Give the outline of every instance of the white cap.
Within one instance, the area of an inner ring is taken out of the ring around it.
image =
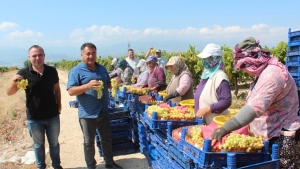
[[[203,58],[207,58],[211,56],[222,56],[223,52],[223,51],[219,45],[213,44],[210,44],[206,45],[206,46],[201,53],[197,55],[198,57]]]
[[[112,61],[111,65],[116,65],[118,61],[117,60],[119,59],[116,58],[115,57]]]

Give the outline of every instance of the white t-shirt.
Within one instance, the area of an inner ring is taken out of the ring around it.
[[[157,62],[159,67],[163,68],[163,69],[166,76],[166,71],[165,66],[167,63],[167,59],[163,56],[159,57],[161,58],[156,58],[159,60]]]
[[[134,70],[134,75],[139,75],[139,71],[137,67],[136,67],[139,61],[139,59],[138,58],[134,58],[132,61],[128,56],[126,59],[126,60],[129,64]]]

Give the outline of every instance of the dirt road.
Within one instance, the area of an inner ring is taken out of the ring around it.
[[[58,70],[60,80],[60,84],[62,96],[62,112],[60,116],[61,124],[61,130],[59,138],[61,151],[60,155],[63,168],[68,169],[82,169],[86,168],[83,151],[83,139],[81,130],[79,125],[78,118],[77,109],[69,107],[69,101],[75,100],[75,97],[72,97],[67,93],[66,88],[68,72],[66,71]],[[0,77],[1,84],[0,103],[3,105],[10,105],[5,111],[9,112],[13,111],[13,108],[16,108],[16,101],[21,105],[25,104],[25,95],[23,91],[19,91],[15,95],[11,96],[7,96],[5,92],[6,87],[12,78],[12,76],[18,71],[14,71],[5,73]],[[32,142],[25,125],[23,127],[24,131],[21,137],[17,143],[6,143],[1,145],[0,155],[5,151],[11,157],[15,155],[24,156],[26,152],[32,150]],[[147,160],[144,155],[139,153],[125,155],[119,156],[115,156],[114,160],[125,169],[148,169],[149,167]],[[97,162],[97,169],[104,169],[105,165],[102,157],[100,157],[98,153],[98,149],[96,146],[96,153],[95,158]],[[47,165],[50,166],[51,162],[47,160]],[[17,100],[13,103],[12,100]],[[25,167],[20,166],[21,169]]]

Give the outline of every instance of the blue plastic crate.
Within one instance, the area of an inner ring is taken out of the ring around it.
[[[288,42],[288,46],[290,47],[295,46],[299,47],[300,45],[300,41],[295,41],[291,42]]]
[[[157,147],[156,148],[158,153],[157,153],[160,157],[160,159],[170,159],[168,157],[169,145],[167,150],[159,146]]]
[[[286,59],[286,64],[285,62],[286,67],[295,66],[300,66],[300,61],[292,61],[288,59]]]
[[[109,108],[109,110],[110,120],[124,118],[130,118],[131,116],[131,115],[130,111],[123,108]]]
[[[161,147],[165,149],[168,149],[168,144],[169,146],[168,140],[166,134],[159,130],[153,130],[153,135],[152,140]]]
[[[79,104],[77,100],[73,100],[75,101],[70,101],[69,104],[70,107],[74,108],[78,108],[78,104]]]
[[[110,120],[111,126],[111,131],[116,131],[129,129],[133,129],[134,125],[133,124],[133,118],[119,118],[121,119]]]
[[[292,52],[299,51],[300,50],[300,46],[298,45],[294,45],[296,46],[288,46],[288,51]]]
[[[288,71],[291,73],[297,73],[299,77],[300,75],[300,66],[287,66]]]
[[[114,131],[111,134],[112,142],[113,144],[118,143],[126,142],[131,141],[134,143],[137,141],[134,132],[134,130],[132,129],[128,130]],[[97,146],[100,146],[101,144],[101,138],[97,129],[96,130],[96,140]]]
[[[185,157],[183,153],[173,146],[171,145],[170,144],[168,154],[169,158],[175,159],[173,160],[176,161],[179,165],[185,169],[194,169],[195,165],[192,159],[190,158]]]
[[[288,31],[288,35],[289,39],[291,37],[297,36],[300,36],[300,30],[296,31],[291,31],[291,28],[290,27]]]
[[[277,160],[273,160],[265,162],[255,164],[251,165],[238,168],[239,169],[279,169],[280,161],[278,158]]]
[[[289,38],[288,42],[295,42],[300,41],[300,36],[293,36]]]
[[[123,155],[135,153],[135,148],[133,143],[131,142],[127,142],[125,143],[113,144],[112,147],[112,151],[114,156],[121,155]],[[101,147],[98,147],[98,151],[101,158],[103,155]]]
[[[168,133],[168,142],[171,146],[172,145],[178,149],[181,149],[180,144],[180,142],[176,140],[170,135]]]
[[[292,51],[287,51],[286,56],[289,56],[287,57],[292,56],[296,56],[300,57],[299,54],[300,56],[300,50],[290,50]],[[288,60],[288,59],[287,58],[287,60]]]
[[[272,160],[278,159],[278,146],[277,144],[271,145],[273,146],[272,150],[272,154],[268,153],[268,141],[264,141],[264,147],[261,151],[260,153],[218,153],[212,152],[210,151],[211,147],[211,140],[206,139],[204,140],[204,144],[201,150],[200,149],[195,147],[184,140],[186,132],[186,128],[182,128],[182,136],[180,142],[181,145],[182,143],[182,149],[181,151],[188,157],[194,160],[195,166],[200,169],[208,167],[226,167],[228,162],[229,156],[229,154],[234,154],[235,158],[234,163],[237,167],[241,167],[259,163],[266,162]]]
[[[170,160],[170,168],[173,169],[185,169],[183,168],[175,161],[174,160]]]
[[[167,129],[167,124],[168,122],[172,122],[173,128],[177,128],[185,126],[194,125],[198,124],[198,121],[184,121],[168,120],[157,120],[157,115],[154,111],[152,114],[152,117],[149,117],[145,111],[144,114],[144,119],[145,121],[149,126],[151,130],[158,129]]]
[[[150,156],[155,160],[157,160],[158,159],[157,152],[155,148],[152,144],[149,144],[148,147],[148,151]]]
[[[152,167],[151,165],[152,169],[164,169],[160,167],[162,166],[159,165],[157,160],[153,160],[155,161],[152,161]]]

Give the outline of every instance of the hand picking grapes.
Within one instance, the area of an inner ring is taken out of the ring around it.
[[[93,89],[97,91],[97,98],[100,99],[102,98],[102,93],[103,95],[102,91],[103,87],[103,83],[100,79],[99,81],[100,83],[98,87],[97,87]]]

